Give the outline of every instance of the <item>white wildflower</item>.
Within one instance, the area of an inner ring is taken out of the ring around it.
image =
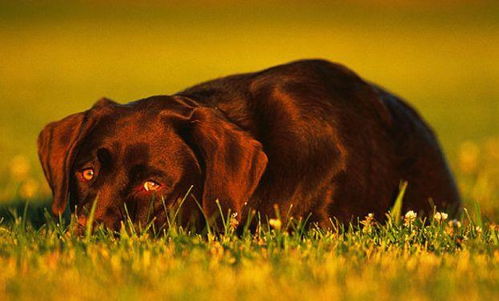
[[[404,222],[408,225],[411,224],[415,221],[417,217],[417,213],[411,210],[405,214]]]
[[[448,217],[448,214],[444,212],[436,212],[434,215],[434,220],[440,223],[441,222],[445,221]]]
[[[448,224],[450,227],[459,228],[461,227],[461,222],[455,219],[450,221],[449,220]]]

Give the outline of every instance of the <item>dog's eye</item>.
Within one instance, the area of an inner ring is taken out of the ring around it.
[[[143,186],[146,191],[155,191],[159,189],[160,188],[160,184],[157,183],[157,182],[150,180],[144,182]]]
[[[93,179],[95,174],[94,169],[92,168],[88,168],[81,171],[82,178],[86,181],[89,181]]]

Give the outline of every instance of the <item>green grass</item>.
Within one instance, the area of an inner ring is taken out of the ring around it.
[[[343,3],[288,1],[264,1],[249,3],[183,1],[173,5],[151,1],[151,5],[109,1],[0,1],[0,217],[0,286],[0,299],[164,299],[334,299],[448,299],[496,299],[499,294],[498,260],[499,182],[499,59],[499,5],[491,1],[477,1],[452,5],[403,5],[399,6],[377,5],[378,1]],[[368,218],[349,228],[326,231],[315,229],[288,232],[266,227],[254,234],[234,235],[228,223],[225,234],[213,235],[190,233],[174,224],[162,233],[122,232],[118,237],[97,229],[96,234],[76,237],[64,226],[44,217],[43,209],[51,198],[36,156],[35,137],[46,123],[85,109],[102,96],[125,102],[156,94],[172,93],[201,81],[228,74],[257,70],[296,59],[319,57],[345,64],[367,79],[378,83],[406,99],[421,112],[437,133],[456,177],[468,211],[460,220],[461,226],[431,220],[425,226],[420,219],[405,225],[403,219],[380,225]]]
[[[495,299],[499,291],[499,229],[497,225],[479,226],[467,217],[462,222],[430,220],[426,224],[419,219],[397,222],[393,219],[382,225],[372,218],[367,218],[346,229],[341,227],[328,231],[315,228],[292,227],[280,229],[263,225],[254,233],[245,232],[238,236],[228,223],[226,233],[205,235],[191,233],[175,225],[160,233],[142,233],[129,229],[116,236],[100,228],[91,236],[77,237],[66,227],[51,220],[38,230],[21,218],[7,224],[0,225],[0,284],[0,299],[29,299],[60,300],[75,299],[96,300],[104,298],[127,300],[160,299],[206,299],[243,300],[302,299],[321,300],[334,298],[345,300],[385,299],[390,300],[411,299],[430,300]]]

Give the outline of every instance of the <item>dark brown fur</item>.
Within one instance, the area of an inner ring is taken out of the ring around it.
[[[45,174],[54,194],[53,213],[62,214],[69,200],[72,207],[87,208],[97,198],[96,220],[115,230],[124,216],[124,203],[135,222],[144,222],[150,209],[158,224],[166,222],[161,197],[170,206],[193,185],[193,196],[200,202],[206,216],[214,216],[218,212],[217,199],[224,211],[236,212],[238,220],[244,219],[251,208],[271,217],[275,214],[275,203],[283,213],[289,211],[294,217],[305,217],[324,226],[330,225],[330,217],[343,222],[372,213],[381,218],[393,204],[402,180],[409,182],[403,209],[429,214],[435,208],[455,212],[460,206],[460,200],[453,180],[434,134],[415,111],[395,96],[372,84],[366,82],[345,67],[322,60],[303,60],[252,73],[230,76],[197,85],[172,96],[156,96],[122,105],[103,98],[89,110],[50,124],[41,133],[39,139],[39,153]],[[96,171],[96,179],[86,183],[78,179],[78,172],[91,165]],[[183,206],[185,219],[199,215],[196,203],[189,198]],[[142,184],[150,178],[162,185],[156,193],[141,191]],[[86,216],[81,209],[78,214],[81,225],[86,223]]]

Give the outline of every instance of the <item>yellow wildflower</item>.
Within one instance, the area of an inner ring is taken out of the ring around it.
[[[19,194],[22,198],[27,199],[31,199],[35,196],[38,191],[39,186],[37,181],[33,179],[30,178],[25,181],[22,184],[19,189]]]
[[[499,231],[499,225],[492,223],[490,224],[489,225],[489,230],[492,231]]]
[[[234,229],[239,225],[239,221],[236,218],[237,214],[232,214],[229,220],[229,226]]]
[[[13,178],[17,180],[22,180],[26,178],[28,174],[30,169],[30,165],[28,159],[22,155],[18,155],[14,157],[10,163],[10,172]]]
[[[460,146],[459,153],[459,165],[461,170],[465,173],[471,173],[475,172],[478,166],[479,157],[480,149],[475,143],[470,141],[466,141]]]
[[[277,230],[280,230],[282,225],[282,223],[280,219],[270,219],[269,221],[269,225],[273,228]]]
[[[375,224],[374,215],[373,213],[369,213],[360,223],[364,226],[362,230],[365,233],[371,233],[372,231],[372,226]]]

